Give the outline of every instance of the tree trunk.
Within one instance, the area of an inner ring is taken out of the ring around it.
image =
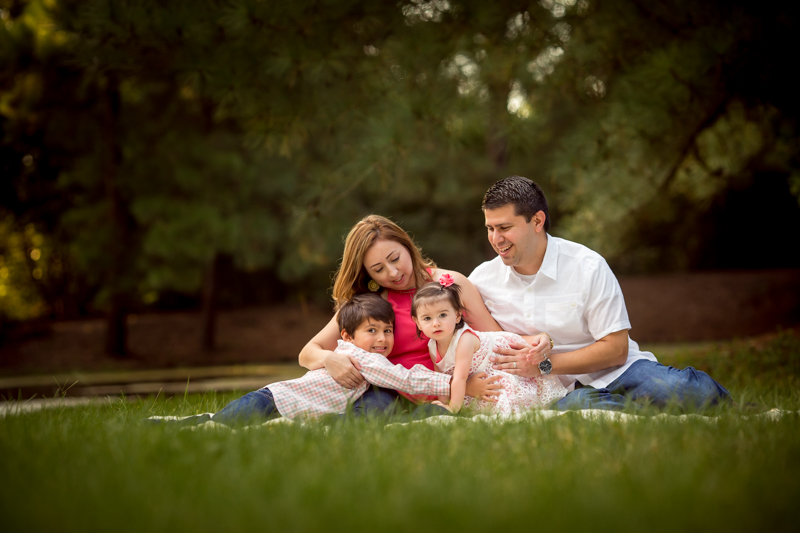
[[[117,294],[111,297],[110,307],[107,318],[107,326],[105,344],[105,352],[110,355],[119,356],[123,356],[127,355],[127,325],[126,321],[127,311],[123,295]]]
[[[128,211],[117,184],[122,158],[118,128],[121,104],[118,81],[115,75],[109,74],[106,81],[103,124],[102,177],[108,203],[112,238],[109,247],[110,264],[108,272],[107,283],[110,295],[109,301],[110,307],[107,319],[107,324],[105,348],[107,354],[120,357],[127,355],[127,293],[124,282],[124,274],[128,261],[132,225]]]
[[[203,351],[210,352],[215,348],[216,317],[217,311],[217,303],[219,283],[219,274],[221,259],[221,254],[215,254],[209,265],[205,274],[204,280],[202,310],[202,336],[201,343]]]
[[[507,108],[508,92],[507,81],[497,83],[488,83],[490,101],[489,106],[488,128],[486,142],[486,152],[487,158],[492,164],[495,174],[494,181],[504,178],[508,162],[508,150],[507,129],[508,113]]]

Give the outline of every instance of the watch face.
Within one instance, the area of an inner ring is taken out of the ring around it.
[[[542,375],[549,375],[552,369],[552,364],[550,360],[549,359],[545,359],[545,360],[539,363],[538,367]]]

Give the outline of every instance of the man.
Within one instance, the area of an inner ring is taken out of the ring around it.
[[[533,347],[507,351],[495,361],[494,368],[524,376],[534,376],[553,373],[574,390],[552,407],[559,410],[592,408],[619,410],[628,405],[638,406],[645,401],[661,407],[674,400],[684,407],[697,408],[730,400],[729,392],[705,373],[689,367],[679,370],[659,364],[652,353],[642,351],[628,335],[630,324],[620,286],[604,259],[598,254],[582,245],[547,235],[550,224],[546,199],[540,187],[528,178],[513,176],[495,183],[487,192],[482,203],[489,240],[499,257],[478,266],[469,277],[481,294],[489,311],[504,330],[527,336]]]

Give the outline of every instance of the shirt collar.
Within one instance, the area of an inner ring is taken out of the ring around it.
[[[545,255],[541,266],[538,273],[541,273],[555,281],[557,280],[558,244],[548,233],[547,235],[547,241]]]
[[[541,273],[555,281],[557,280],[557,267],[558,245],[552,237],[547,233],[546,249],[542,264],[537,274]],[[504,282],[508,283],[512,277],[513,267],[504,265],[501,261],[500,265],[504,268]],[[513,279],[519,279],[515,275]]]

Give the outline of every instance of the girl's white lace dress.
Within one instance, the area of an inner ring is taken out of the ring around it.
[[[444,357],[439,355],[435,340],[431,339],[428,344],[430,355],[438,371],[451,375],[454,373],[456,347],[461,336],[467,331],[474,333],[480,340],[480,348],[473,354],[469,375],[484,371],[488,377],[501,376],[500,382],[504,387],[496,402],[492,402],[465,397],[464,406],[482,414],[497,414],[508,415],[521,413],[533,408],[540,408],[564,397],[568,392],[556,376],[521,377],[492,368],[489,357],[496,354],[494,348],[509,348],[510,342],[525,342],[519,335],[506,332],[477,332],[465,324],[461,329],[457,330]]]

